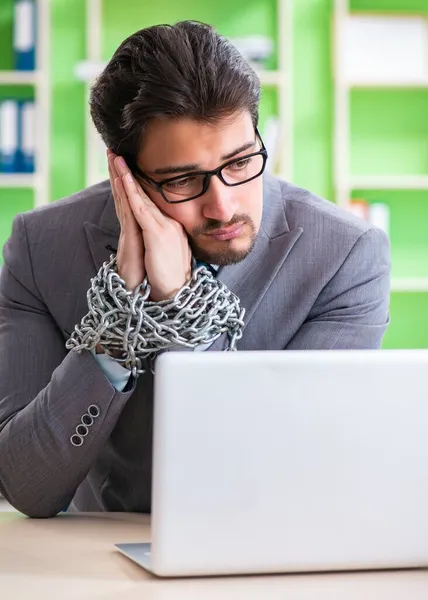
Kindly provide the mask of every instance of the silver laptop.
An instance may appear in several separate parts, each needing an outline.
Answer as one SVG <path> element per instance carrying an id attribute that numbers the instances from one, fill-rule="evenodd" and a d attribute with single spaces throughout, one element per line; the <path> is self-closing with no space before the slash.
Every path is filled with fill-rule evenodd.
<path id="1" fill-rule="evenodd" d="M 117 544 L 120 551 L 148 570 L 160 576 L 187 576 L 411 567 L 428 566 L 428 351 L 266 351 L 258 352 L 182 352 L 162 354 L 156 363 L 152 519 L 152 544 Z"/>

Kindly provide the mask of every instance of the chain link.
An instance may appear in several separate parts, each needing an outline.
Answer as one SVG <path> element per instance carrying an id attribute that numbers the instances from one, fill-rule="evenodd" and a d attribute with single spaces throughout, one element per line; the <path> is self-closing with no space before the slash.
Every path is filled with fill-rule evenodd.
<path id="1" fill-rule="evenodd" d="M 109 261 L 105 262 L 95 277 L 91 279 L 91 286 L 87 293 L 88 312 L 82 319 L 66 342 L 66 348 L 78 352 L 101 345 L 105 353 L 130 371 L 135 377 L 153 367 L 157 354 L 174 346 L 180 346 L 193 349 L 199 345 L 212 343 L 224 333 L 228 334 L 229 341 L 226 350 L 235 351 L 237 342 L 241 339 L 244 322 L 245 309 L 241 307 L 239 298 L 234 294 L 204 266 L 193 269 L 192 277 L 171 299 L 158 302 L 149 301 L 151 287 L 147 279 L 133 291 L 126 290 L 125 281 L 118 275 L 116 255 L 111 254 Z"/>

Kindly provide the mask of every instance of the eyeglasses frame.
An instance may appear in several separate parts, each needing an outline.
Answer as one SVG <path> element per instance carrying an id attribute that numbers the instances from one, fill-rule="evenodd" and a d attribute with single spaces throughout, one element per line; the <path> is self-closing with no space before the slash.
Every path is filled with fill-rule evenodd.
<path id="1" fill-rule="evenodd" d="M 217 176 L 223 184 L 229 187 L 235 187 L 251 181 L 261 176 L 265 169 L 268 156 L 267 150 L 257 128 L 255 128 L 255 132 L 261 143 L 261 149 L 256 152 L 237 158 L 230 159 L 217 168 L 209 171 L 194 171 L 175 176 L 161 181 L 157 181 L 148 176 L 135 165 L 133 171 L 140 177 L 146 181 L 160 193 L 165 201 L 169 204 L 179 204 L 193 200 L 202 196 L 207 192 L 212 177 Z M 187 176 L 194 176 L 196 175 L 204 175 L 203 188 L 201 193 L 183 200 L 172 201 L 167 199 L 163 190 L 164 185 L 184 178 Z M 235 163 L 258 155 L 263 156 L 263 165 L 260 173 L 244 181 L 231 184 L 226 182 L 223 177 L 221 171 L 228 166 Z"/>

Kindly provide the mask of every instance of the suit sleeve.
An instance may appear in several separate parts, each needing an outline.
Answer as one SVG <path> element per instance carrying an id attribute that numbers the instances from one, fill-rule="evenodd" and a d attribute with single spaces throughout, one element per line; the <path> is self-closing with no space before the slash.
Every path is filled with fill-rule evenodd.
<path id="1" fill-rule="evenodd" d="M 0 492 L 18 510 L 31 517 L 46 517 L 53 516 L 67 506 L 90 469 L 111 433 L 125 405 L 135 388 L 135 382 L 132 377 L 123 393 L 116 390 L 103 373 L 92 353 L 84 350 L 81 354 L 72 351 L 67 353 L 62 335 L 40 295 L 32 275 L 31 259 L 27 244 L 24 215 L 15 218 L 12 234 L 4 247 L 4 264 L 0 276 L 0 344 L 1 348 L 0 373 Z M 71 439 L 78 441 L 76 429 L 93 404 L 93 414 L 99 413 L 88 427 L 88 434 L 82 437 L 82 445 L 73 445 Z"/>
<path id="2" fill-rule="evenodd" d="M 306 349 L 380 349 L 389 322 L 390 276 L 390 248 L 389 241 L 385 233 L 379 229 L 371 228 L 361 235 L 333 277 L 321 292 L 307 319 L 286 347 L 287 350 Z"/>

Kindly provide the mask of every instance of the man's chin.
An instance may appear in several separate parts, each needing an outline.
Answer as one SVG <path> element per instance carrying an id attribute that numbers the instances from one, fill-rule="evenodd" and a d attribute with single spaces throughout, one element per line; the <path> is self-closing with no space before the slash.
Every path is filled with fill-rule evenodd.
<path id="1" fill-rule="evenodd" d="M 214 249 L 203 248 L 195 244 L 191 244 L 192 253 L 195 259 L 202 261 L 208 264 L 223 266 L 232 265 L 241 262 L 250 254 L 254 247 L 255 239 L 249 242 L 246 246 L 242 247 L 233 248 L 231 244 L 224 243 L 224 248 Z"/>

